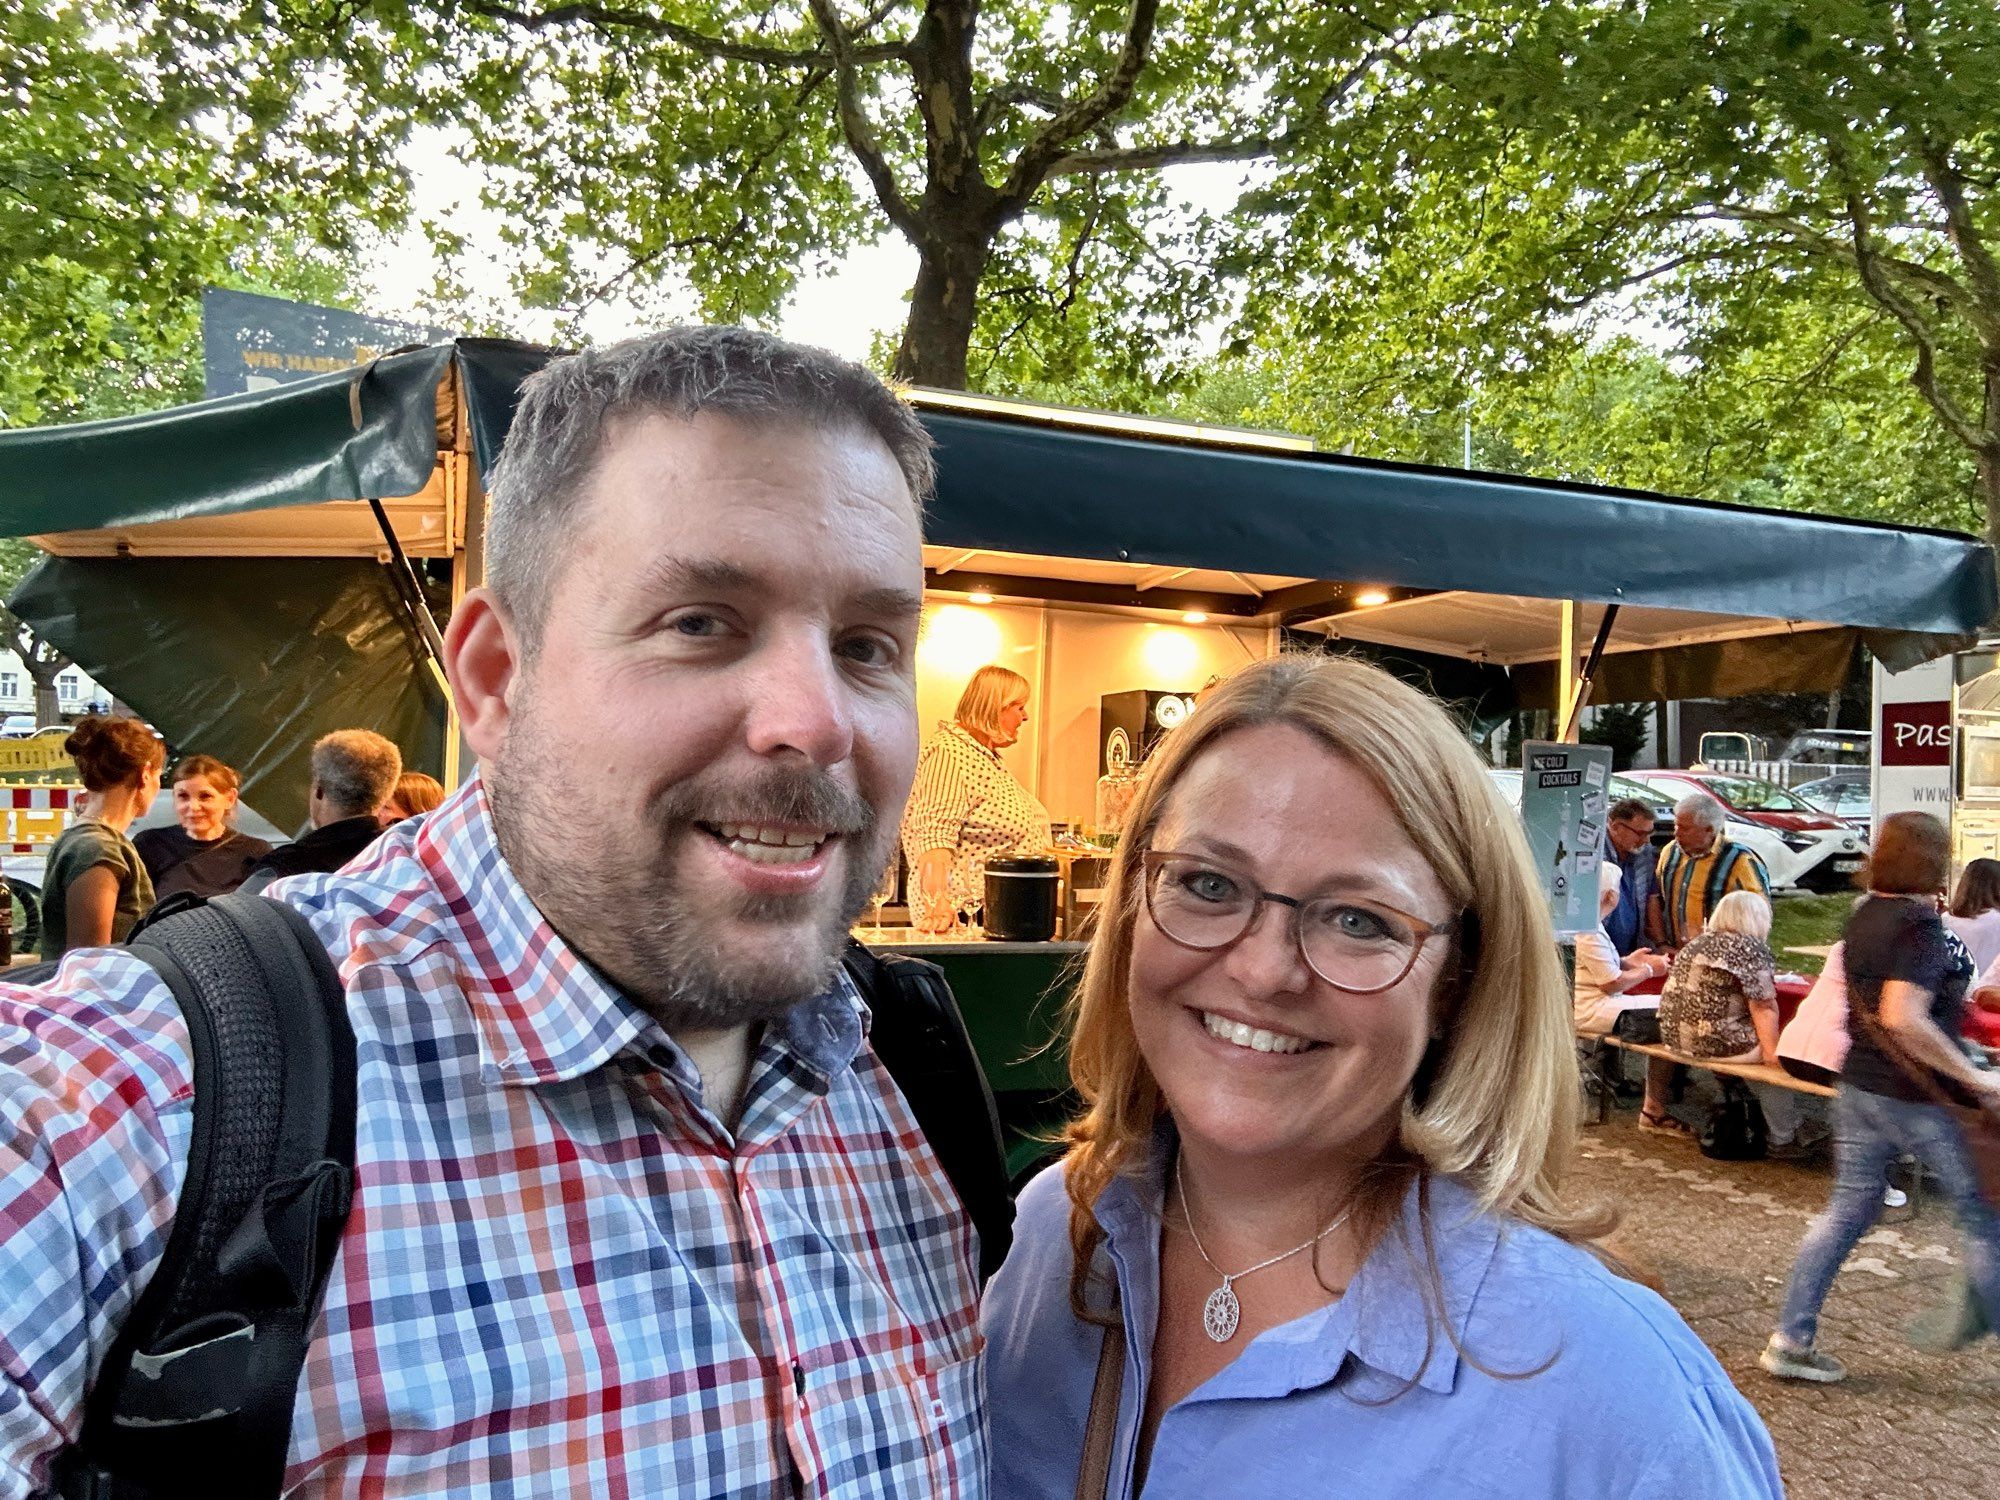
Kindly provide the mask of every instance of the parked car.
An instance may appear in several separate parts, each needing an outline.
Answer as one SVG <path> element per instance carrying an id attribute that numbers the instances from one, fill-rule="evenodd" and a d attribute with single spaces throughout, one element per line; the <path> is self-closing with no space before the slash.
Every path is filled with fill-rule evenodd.
<path id="1" fill-rule="evenodd" d="M 1774 886 L 1796 886 L 1822 892 L 1846 889 L 1866 859 L 1866 840 L 1849 826 L 1773 783 L 1720 773 L 1679 770 L 1633 771 L 1632 776 L 1676 800 L 1698 790 L 1717 798 L 1734 823 L 1756 827 L 1774 838 L 1787 853 L 1777 861 L 1749 839 L 1742 839 L 1763 856 Z"/>
<path id="2" fill-rule="evenodd" d="M 1671 800 L 1663 798 L 1655 789 L 1614 774 L 1608 783 L 1608 801 L 1613 803 L 1630 798 L 1644 800 L 1654 808 L 1655 826 L 1652 840 L 1656 848 L 1663 845 L 1673 837 L 1673 817 Z M 1518 811 L 1522 793 L 1522 772 L 1517 768 L 1492 768 L 1489 774 L 1507 802 Z"/>
<path id="3" fill-rule="evenodd" d="M 1865 835 L 1872 829 L 1872 787 L 1865 772 L 1859 776 L 1835 775 L 1804 783 L 1792 789 L 1795 795 Z"/>
<path id="4" fill-rule="evenodd" d="M 35 732 L 37 727 L 34 715 L 29 713 L 13 713 L 0 718 L 0 737 L 11 738 L 27 737 Z"/>

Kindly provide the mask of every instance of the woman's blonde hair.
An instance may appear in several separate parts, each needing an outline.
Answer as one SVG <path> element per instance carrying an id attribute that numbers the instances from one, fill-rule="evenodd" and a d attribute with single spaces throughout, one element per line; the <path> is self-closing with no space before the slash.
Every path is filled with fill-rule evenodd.
<path id="1" fill-rule="evenodd" d="M 995 664 L 979 667 L 968 682 L 960 697 L 954 715 L 955 721 L 987 740 L 1000 737 L 999 715 L 1009 703 L 1027 698 L 1031 687 L 1026 678 L 1011 669 Z"/>
<path id="2" fill-rule="evenodd" d="M 1746 890 L 1735 890 L 1722 897 L 1707 918 L 1703 930 L 1709 933 L 1731 933 L 1768 941 L 1772 925 L 1772 909 L 1768 900 L 1758 893 Z"/>
<path id="3" fill-rule="evenodd" d="M 1066 1184 L 1071 1201 L 1072 1305 L 1079 1317 L 1104 1321 L 1086 1295 L 1093 1256 L 1103 1236 L 1092 1209 L 1115 1175 L 1145 1170 L 1165 1104 L 1134 1037 L 1128 1006 L 1132 951 L 1143 898 L 1141 859 L 1183 774 L 1221 738 L 1241 728 L 1277 724 L 1299 729 L 1368 774 L 1462 916 L 1439 978 L 1443 1034 L 1424 1057 L 1403 1107 L 1398 1143 L 1367 1175 L 1351 1220 L 1370 1241 L 1392 1223 L 1414 1178 L 1424 1202 L 1429 1174 L 1452 1174 L 1468 1186 L 1482 1206 L 1580 1242 L 1606 1232 L 1610 1217 L 1567 1204 L 1560 1189 L 1573 1154 L 1579 1094 L 1570 1001 L 1548 914 L 1519 824 L 1469 743 L 1438 704 L 1374 666 L 1346 657 L 1292 654 L 1250 665 L 1219 686 L 1155 753 L 1108 874 L 1098 929 L 1072 1002 L 1071 1076 L 1086 1109 L 1067 1129 Z"/>

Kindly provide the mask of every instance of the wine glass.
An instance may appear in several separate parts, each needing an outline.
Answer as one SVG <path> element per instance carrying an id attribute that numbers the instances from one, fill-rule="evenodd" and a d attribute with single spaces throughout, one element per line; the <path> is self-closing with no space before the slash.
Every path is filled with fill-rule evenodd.
<path id="1" fill-rule="evenodd" d="M 980 936 L 975 914 L 983 903 L 984 879 L 984 860 L 977 857 L 968 859 L 964 884 L 955 891 L 956 919 L 954 933 L 968 940 Z"/>
<path id="2" fill-rule="evenodd" d="M 899 870 L 895 858 L 890 858 L 871 895 L 874 914 L 873 932 L 878 941 L 887 934 L 882 921 L 882 908 L 894 898 L 897 890 Z"/>

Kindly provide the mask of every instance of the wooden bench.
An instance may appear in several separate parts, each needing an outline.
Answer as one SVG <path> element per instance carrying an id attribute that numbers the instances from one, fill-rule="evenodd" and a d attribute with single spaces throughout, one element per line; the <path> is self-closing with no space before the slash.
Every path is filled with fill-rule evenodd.
<path id="1" fill-rule="evenodd" d="M 1837 1092 L 1833 1087 L 1800 1079 L 1780 1067 L 1758 1063 L 1696 1058 L 1678 1053 L 1662 1045 L 1639 1043 L 1611 1035 L 1578 1039 L 1599 1042 L 1605 1047 L 1696 1068 L 1769 1086 L 1832 1099 Z M 1601 1074 L 1591 1092 L 1596 1096 L 1597 1111 L 1595 1123 L 1603 1123 L 1608 1115 L 1612 1090 L 1610 1077 Z M 1608 1062 L 1611 1055 L 1608 1050 L 1604 1055 Z"/>

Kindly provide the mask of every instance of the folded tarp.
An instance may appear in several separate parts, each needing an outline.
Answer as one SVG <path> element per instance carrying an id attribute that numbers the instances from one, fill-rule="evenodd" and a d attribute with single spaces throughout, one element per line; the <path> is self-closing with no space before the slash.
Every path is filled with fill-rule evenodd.
<path id="1" fill-rule="evenodd" d="M 295 830 L 305 820 L 311 746 L 322 734 L 341 728 L 373 728 L 397 743 L 407 767 L 436 775 L 442 771 L 445 724 L 444 696 L 423 664 L 414 630 L 383 568 L 363 559 L 49 558 L 43 560 L 15 591 L 9 607 L 161 731 L 176 754 L 207 752 L 245 773 L 244 801 L 283 830 Z"/>

